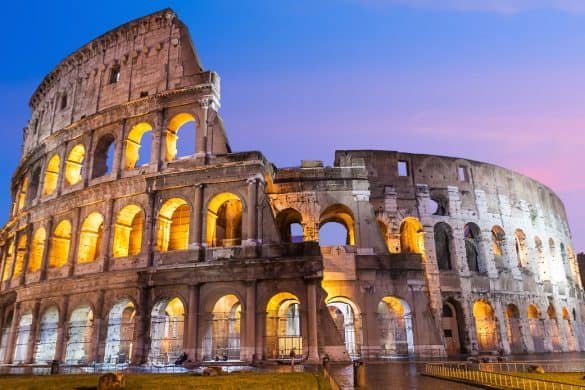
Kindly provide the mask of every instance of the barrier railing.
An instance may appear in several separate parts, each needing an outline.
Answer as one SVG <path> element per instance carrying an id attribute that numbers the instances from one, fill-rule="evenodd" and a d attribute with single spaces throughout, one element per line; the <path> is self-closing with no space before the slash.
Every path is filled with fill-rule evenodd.
<path id="1" fill-rule="evenodd" d="M 499 388 L 529 390 L 570 390 L 585 389 L 585 386 L 564 383 L 539 379 L 522 377 L 499 372 L 484 371 L 472 369 L 468 362 L 462 362 L 460 363 L 429 363 L 425 364 L 424 373 L 430 376 L 447 379 L 452 379 L 479 384 L 487 385 Z"/>
<path id="2" fill-rule="evenodd" d="M 531 366 L 538 366 L 543 368 L 545 372 L 585 372 L 585 359 L 573 359 L 569 360 L 538 360 L 524 361 L 479 363 L 479 370 L 493 372 L 531 372 Z"/>

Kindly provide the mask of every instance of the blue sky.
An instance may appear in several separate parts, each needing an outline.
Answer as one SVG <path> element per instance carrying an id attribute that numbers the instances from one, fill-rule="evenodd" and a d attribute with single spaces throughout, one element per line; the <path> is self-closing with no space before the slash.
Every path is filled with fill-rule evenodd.
<path id="1" fill-rule="evenodd" d="M 204 67 L 217 71 L 222 77 L 222 113 L 233 150 L 261 150 L 279 166 L 296 165 L 302 159 L 322 159 L 331 164 L 335 148 L 370 148 L 453 155 L 496 163 L 532 176 L 553 188 L 565 200 L 577 250 L 585 250 L 585 207 L 581 199 L 585 188 L 581 166 L 585 165 L 585 112 L 585 3 L 574 0 L 484 0 L 342 0 L 220 1 L 150 1 L 52 2 L 38 1 L 5 5 L 2 28 L 4 61 L 0 61 L 0 115 L 4 142 L 0 146 L 0 221 L 7 219 L 9 204 L 9 179 L 19 160 L 21 132 L 29 116 L 27 101 L 38 83 L 62 58 L 95 37 L 127 21 L 170 5 L 188 26 Z"/>

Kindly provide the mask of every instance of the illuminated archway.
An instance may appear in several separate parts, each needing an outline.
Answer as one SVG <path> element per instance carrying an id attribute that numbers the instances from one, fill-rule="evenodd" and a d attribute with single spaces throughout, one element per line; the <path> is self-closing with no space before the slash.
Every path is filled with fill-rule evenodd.
<path id="1" fill-rule="evenodd" d="M 319 231 L 320 235 L 319 239 L 320 245 L 356 245 L 355 239 L 354 220 L 352 212 L 347 206 L 340 204 L 335 204 L 328 207 L 321 213 L 319 225 Z M 323 230 L 329 228 L 325 225 L 332 224 L 340 224 L 345 230 L 345 237 L 343 238 L 332 237 L 330 242 L 325 241 L 322 236 Z"/>
<path id="2" fill-rule="evenodd" d="M 141 252 L 142 242 L 142 236 L 144 220 L 144 214 L 140 206 L 132 204 L 122 208 L 118 214 L 114 228 L 114 236 L 112 252 L 114 258 L 133 256 L 137 255 Z"/>
<path id="3" fill-rule="evenodd" d="M 377 322 L 378 326 L 380 351 L 381 357 L 386 357 L 400 355 L 408 355 L 414 352 L 414 341 L 411 310 L 407 302 L 399 298 L 392 296 L 386 296 L 379 301 L 377 311 Z"/>
<path id="4" fill-rule="evenodd" d="M 68 155 L 67 159 L 65 163 L 65 174 L 66 184 L 71 186 L 81 181 L 82 177 L 82 170 L 84 158 L 86 153 L 83 144 L 78 144 L 72 148 Z"/>
<path id="5" fill-rule="evenodd" d="M 42 226 L 35 231 L 31 245 L 29 258 L 28 269 L 28 273 L 33 273 L 39 271 L 42 265 L 42 260 L 44 252 L 45 247 L 46 235 L 46 231 Z"/>
<path id="6" fill-rule="evenodd" d="M 129 299 L 124 299 L 114 304 L 108 315 L 108 324 L 105 351 L 104 358 L 104 362 L 111 363 L 130 363 L 133 351 L 134 339 L 135 320 L 136 310 L 134 305 Z"/>
<path id="7" fill-rule="evenodd" d="M 190 209 L 186 201 L 180 198 L 173 198 L 166 201 L 162 206 L 159 212 L 158 219 L 158 224 L 156 246 L 156 250 L 160 252 L 164 252 L 176 250 L 184 250 L 188 249 L 189 239 Z"/>
<path id="8" fill-rule="evenodd" d="M 443 332 L 445 339 L 445 347 L 446 351 L 449 356 L 458 356 L 461 354 L 464 343 L 463 335 L 465 334 L 465 327 L 462 321 L 463 315 L 462 309 L 460 303 L 454 299 L 450 298 L 443 302 L 441 317 L 441 321 Z"/>
<path id="9" fill-rule="evenodd" d="M 67 263 L 69 255 L 71 235 L 71 223 L 67 220 L 62 220 L 55 228 L 51 240 L 49 256 L 49 268 L 59 268 Z"/>
<path id="10" fill-rule="evenodd" d="M 545 352 L 544 341 L 544 325 L 543 320 L 540 315 L 538 308 L 533 304 L 529 304 L 528 307 L 527 313 L 531 336 L 533 341 L 534 352 L 539 353 Z"/>
<path id="11" fill-rule="evenodd" d="M 43 189 L 43 196 L 47 196 L 53 194 L 56 189 L 58 181 L 60 166 L 60 159 L 59 155 L 55 154 L 50 159 L 46 166 L 45 171 Z"/>
<path id="12" fill-rule="evenodd" d="M 10 238 L 7 242 L 5 247 L 4 262 L 4 268 L 2 276 L 2 281 L 4 282 L 10 279 L 12 270 L 14 253 L 14 238 Z"/>
<path id="13" fill-rule="evenodd" d="M 303 236 L 302 221 L 302 216 L 300 212 L 292 208 L 287 208 L 287 209 L 280 211 L 276 217 L 276 223 L 278 227 L 281 238 L 283 242 L 302 242 L 304 238 Z M 295 232 L 295 226 L 300 226 L 300 232 L 298 231 Z"/>
<path id="14" fill-rule="evenodd" d="M 21 234 L 18 240 L 18 244 L 16 250 L 16 255 L 13 274 L 12 277 L 13 279 L 21 275 L 23 271 L 25 254 L 26 254 L 28 238 L 26 234 Z"/>
<path id="15" fill-rule="evenodd" d="M 182 156 L 178 155 L 178 146 L 177 142 L 179 138 L 179 133 L 185 125 L 190 124 L 195 125 L 195 119 L 193 115 L 186 113 L 181 113 L 174 116 L 170 121 L 167 128 L 165 139 L 165 160 L 170 161 L 174 160 L 178 157 Z M 187 136 L 195 137 L 195 131 L 192 131 L 192 134 L 187 134 Z"/>
<path id="16" fill-rule="evenodd" d="M 347 353 L 352 358 L 358 358 L 361 353 L 362 340 L 361 325 L 361 314 L 354 302 L 347 298 L 343 297 L 334 297 L 328 300 L 327 305 L 331 316 L 335 324 L 337 330 L 344 342 Z"/>
<path id="17" fill-rule="evenodd" d="M 104 218 L 99 212 L 93 212 L 86 217 L 82 224 L 79 239 L 78 257 L 77 259 L 78 263 L 87 263 L 95 261 L 100 255 L 101 246 L 103 235 L 103 226 Z"/>
<path id="18" fill-rule="evenodd" d="M 65 360 L 66 364 L 81 364 L 88 363 L 91 358 L 92 347 L 93 343 L 94 325 L 94 315 L 92 310 L 89 305 L 81 305 L 73 310 L 71 314 L 68 326 L 68 333 Z"/>
<path id="19" fill-rule="evenodd" d="M 55 357 L 59 323 L 59 310 L 54 306 L 47 308 L 41 318 L 38 334 L 38 339 L 36 343 L 35 349 L 34 362 L 38 364 L 41 363 L 43 364 L 52 361 Z"/>
<path id="20" fill-rule="evenodd" d="M 528 267 L 528 255 L 526 241 L 526 236 L 524 232 L 520 229 L 516 229 L 515 234 L 515 247 L 518 264 L 519 267 Z"/>
<path id="21" fill-rule="evenodd" d="M 96 178 L 110 174 L 112 172 L 115 149 L 115 137 L 111 134 L 105 134 L 99 138 L 93 153 L 93 163 L 92 178 Z"/>
<path id="22" fill-rule="evenodd" d="M 23 209 L 26 203 L 27 199 L 28 184 L 29 180 L 28 176 L 25 176 L 23 179 L 19 189 L 16 201 L 17 205 L 17 207 L 16 211 L 19 211 Z"/>
<path id="23" fill-rule="evenodd" d="M 242 236 L 242 226 L 243 204 L 241 200 L 236 194 L 225 192 L 214 196 L 209 202 L 207 210 L 207 220 L 206 239 L 208 247 L 221 246 L 235 246 L 241 244 Z"/>
<path id="24" fill-rule="evenodd" d="M 294 295 L 287 292 L 282 292 L 274 295 L 269 301 L 267 305 L 265 355 L 269 359 L 286 359 L 290 357 L 290 353 L 293 349 L 296 355 L 302 355 L 303 349 L 303 345 L 301 331 L 301 321 L 300 300 Z"/>
<path id="25" fill-rule="evenodd" d="M 151 344 L 149 361 L 155 364 L 166 364 L 173 363 L 180 355 L 183 351 L 184 319 L 185 312 L 183 302 L 178 298 L 159 300 L 154 306 L 151 313 L 151 334 L 150 332 Z"/>
<path id="26" fill-rule="evenodd" d="M 453 268 L 452 259 L 452 254 L 453 252 L 452 247 L 453 243 L 452 242 L 453 236 L 451 227 L 447 224 L 443 222 L 436 223 L 433 228 L 434 232 L 435 254 L 438 267 L 439 270 L 450 270 Z"/>
<path id="27" fill-rule="evenodd" d="M 9 333 L 12 327 L 13 317 L 14 312 L 13 308 L 9 306 L 5 311 L 5 315 L 4 320 L 2 323 L 2 328 L 0 334 L 0 362 L 4 361 L 6 357 L 7 350 L 8 345 Z"/>
<path id="28" fill-rule="evenodd" d="M 567 347 L 569 351 L 575 351 L 578 349 L 578 345 L 573 324 L 568 310 L 565 306 L 562 309 L 562 314 L 563 324 L 565 331 L 567 342 Z"/>
<path id="29" fill-rule="evenodd" d="M 126 145 L 124 165 L 125 169 L 132 169 L 136 167 L 137 163 L 146 159 L 150 160 L 150 149 L 142 150 L 143 146 L 149 145 L 146 137 L 150 137 L 150 141 L 152 138 L 152 127 L 149 123 L 141 122 L 132 127 L 126 140 Z"/>
<path id="30" fill-rule="evenodd" d="M 221 297 L 215 304 L 211 316 L 210 321 L 207 325 L 204 340 L 204 360 L 220 360 L 224 361 L 229 360 L 240 360 L 240 342 L 241 304 L 235 295 L 231 294 Z"/>
<path id="31" fill-rule="evenodd" d="M 553 352 L 559 352 L 562 350 L 558 324 L 555 307 L 550 303 L 547 312 L 548 318 L 546 321 L 546 326 L 547 326 L 550 339 L 552 346 Z"/>
<path id="32" fill-rule="evenodd" d="M 478 346 L 480 352 L 494 351 L 498 349 L 497 329 L 494 312 L 490 304 L 484 301 L 478 300 L 473 304 L 473 316 L 474 316 Z"/>
<path id="33" fill-rule="evenodd" d="M 15 345 L 14 350 L 13 363 L 17 364 L 24 363 L 26 359 L 29 344 L 29 340 L 31 336 L 31 332 L 33 317 L 32 313 L 28 312 L 21 316 L 17 329 Z"/>
<path id="34" fill-rule="evenodd" d="M 464 228 L 464 236 L 467 262 L 469 271 L 472 272 L 482 273 L 486 271 L 481 249 L 481 232 L 479 227 L 474 223 L 467 223 Z"/>
<path id="35" fill-rule="evenodd" d="M 400 238 L 401 252 L 405 253 L 424 254 L 424 231 L 419 219 L 412 217 L 407 217 L 402 221 L 400 228 Z"/>
<path id="36" fill-rule="evenodd" d="M 518 308 L 515 304 L 508 304 L 506 307 L 506 329 L 507 337 L 509 342 L 511 353 L 521 353 L 526 352 L 523 341 L 521 329 L 520 314 Z"/>

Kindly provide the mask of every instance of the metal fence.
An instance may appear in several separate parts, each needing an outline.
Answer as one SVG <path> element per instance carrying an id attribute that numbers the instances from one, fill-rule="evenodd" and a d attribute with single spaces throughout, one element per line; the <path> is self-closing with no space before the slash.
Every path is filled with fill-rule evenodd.
<path id="1" fill-rule="evenodd" d="M 585 359 L 573 359 L 571 360 L 539 360 L 523 361 L 488 363 L 479 363 L 479 370 L 489 372 L 531 372 L 531 366 L 539 366 L 543 368 L 545 372 L 585 372 Z"/>
<path id="2" fill-rule="evenodd" d="M 474 365 L 467 362 L 453 362 L 449 363 L 425 363 L 424 374 L 435 377 L 492 386 L 497 388 L 530 390 L 570 390 L 585 389 L 585 386 L 569 384 L 533 378 L 527 378 L 502 372 L 477 370 L 472 368 Z"/>

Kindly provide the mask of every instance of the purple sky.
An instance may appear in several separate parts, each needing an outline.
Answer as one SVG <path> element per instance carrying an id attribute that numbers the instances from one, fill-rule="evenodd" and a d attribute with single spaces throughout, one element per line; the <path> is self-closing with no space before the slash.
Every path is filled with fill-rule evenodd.
<path id="1" fill-rule="evenodd" d="M 565 202 L 577 252 L 585 249 L 585 206 L 581 200 L 584 191 L 585 141 L 585 2 L 566 0 L 342 0 L 223 1 L 205 2 L 115 2 L 106 0 L 88 10 L 82 2 L 74 5 L 58 1 L 8 5 L 2 27 L 3 53 L 11 60 L 0 63 L 0 115 L 4 142 L 0 147 L 0 162 L 6 167 L 0 175 L 0 220 L 7 218 L 9 203 L 8 191 L 10 176 L 19 159 L 20 132 L 29 115 L 26 103 L 37 84 L 62 58 L 96 36 L 124 22 L 170 5 L 188 26 L 205 67 L 217 71 L 222 77 L 222 113 L 233 150 L 260 150 L 279 166 L 297 165 L 301 159 L 322 159 L 331 165 L 335 149 L 370 148 L 459 156 L 498 164 L 528 175 L 551 187 Z"/>

